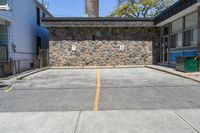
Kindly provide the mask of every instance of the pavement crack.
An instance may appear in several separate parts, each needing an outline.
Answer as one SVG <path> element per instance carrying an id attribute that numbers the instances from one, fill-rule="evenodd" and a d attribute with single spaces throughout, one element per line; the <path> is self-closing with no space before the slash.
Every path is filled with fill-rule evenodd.
<path id="1" fill-rule="evenodd" d="M 83 111 L 80 111 L 78 116 L 77 121 L 75 126 L 74 133 L 77 133 L 78 125 L 80 120 L 81 112 Z"/>
<path id="2" fill-rule="evenodd" d="M 200 133 L 199 131 L 188 122 L 180 115 L 176 112 L 174 111 L 175 114 L 182 120 L 189 126 L 197 133 Z"/>

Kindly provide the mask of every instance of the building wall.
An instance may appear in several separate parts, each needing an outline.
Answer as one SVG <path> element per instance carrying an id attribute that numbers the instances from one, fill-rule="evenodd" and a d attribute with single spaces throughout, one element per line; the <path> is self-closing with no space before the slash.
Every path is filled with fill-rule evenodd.
<path id="1" fill-rule="evenodd" d="M 34 60 L 37 56 L 36 50 L 37 46 L 36 37 L 38 36 L 42 38 L 42 48 L 48 48 L 48 33 L 49 33 L 47 29 L 39 25 L 37 25 L 36 8 L 37 4 L 32 0 L 10 0 L 11 2 L 10 6 L 10 10 L 6 11 L 0 11 L 0 15 L 4 17 L 10 21 L 8 24 L 8 29 L 9 33 L 8 34 L 9 38 L 8 45 L 8 60 L 17 60 L 17 66 L 19 61 L 20 63 L 20 71 L 22 71 L 30 68 Z M 12 46 L 15 45 L 16 47 L 16 52 L 13 51 Z M 40 7 L 41 13 L 41 18 L 42 16 L 43 10 Z M 45 15 L 48 16 L 48 14 Z"/>
<path id="2" fill-rule="evenodd" d="M 152 64 L 154 59 L 155 62 L 157 58 L 153 58 L 153 47 L 155 47 L 157 33 L 155 28 L 50 28 L 50 65 L 53 66 L 106 66 L 129 65 L 137 65 Z M 76 47 L 76 50 L 72 49 Z M 120 51 L 120 47 L 122 48 Z"/>
<path id="3" fill-rule="evenodd" d="M 162 30 L 160 37 L 161 37 L 160 44 L 162 44 L 162 40 L 164 40 L 164 38 L 168 38 L 167 46 L 168 62 L 171 66 L 175 66 L 176 65 L 177 57 L 183 56 L 184 57 L 197 57 L 198 55 L 198 16 L 199 16 L 197 11 L 194 11 L 190 13 L 181 17 L 174 21 L 168 23 L 168 24 L 161 27 L 161 32 Z M 163 54 L 162 49 L 162 45 L 161 47 L 161 61 L 162 63 Z M 169 32 L 164 34 L 164 29 L 167 28 Z"/>

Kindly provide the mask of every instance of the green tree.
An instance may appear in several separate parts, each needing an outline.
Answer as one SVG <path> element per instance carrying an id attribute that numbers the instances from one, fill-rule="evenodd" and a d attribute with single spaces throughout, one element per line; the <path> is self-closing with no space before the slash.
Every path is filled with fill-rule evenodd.
<path id="1" fill-rule="evenodd" d="M 173 4 L 173 3 L 178 0 L 117 0 L 117 4 L 116 9 L 109 15 L 112 17 L 151 17 L 155 16 L 165 9 Z"/>

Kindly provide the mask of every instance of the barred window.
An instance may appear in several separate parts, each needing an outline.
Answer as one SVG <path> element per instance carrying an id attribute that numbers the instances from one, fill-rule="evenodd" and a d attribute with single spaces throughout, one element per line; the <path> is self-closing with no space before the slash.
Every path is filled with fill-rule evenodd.
<path id="1" fill-rule="evenodd" d="M 7 57 L 7 46 L 1 46 L 0 44 L 0 62 L 6 62 L 8 58 Z"/>
<path id="2" fill-rule="evenodd" d="M 8 35 L 7 26 L 5 25 L 0 25 L 0 45 L 7 45 L 8 43 Z"/>
<path id="3" fill-rule="evenodd" d="M 188 46 L 197 45 L 197 29 L 190 29 L 192 30 L 188 30 L 184 32 L 184 46 Z"/>
<path id="4" fill-rule="evenodd" d="M 175 48 L 182 47 L 182 33 L 179 33 L 172 35 L 172 39 L 171 37 L 172 41 L 171 44 L 171 48 Z"/>

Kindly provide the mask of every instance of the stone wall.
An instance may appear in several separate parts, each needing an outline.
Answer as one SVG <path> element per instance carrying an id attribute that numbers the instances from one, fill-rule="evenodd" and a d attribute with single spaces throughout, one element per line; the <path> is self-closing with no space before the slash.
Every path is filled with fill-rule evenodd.
<path id="1" fill-rule="evenodd" d="M 148 28 L 51 28 L 50 31 L 50 65 L 53 66 L 106 66 L 129 65 L 137 65 L 152 64 L 153 60 L 153 49 L 155 41 L 155 33 L 154 29 Z M 125 48 L 120 50 L 120 46 Z M 71 47 L 76 47 L 76 50 L 75 50 Z"/>

